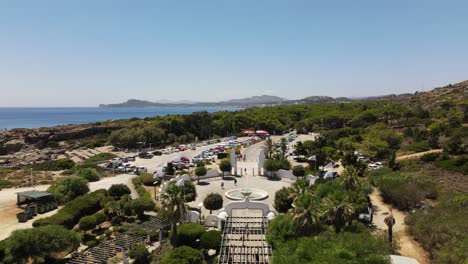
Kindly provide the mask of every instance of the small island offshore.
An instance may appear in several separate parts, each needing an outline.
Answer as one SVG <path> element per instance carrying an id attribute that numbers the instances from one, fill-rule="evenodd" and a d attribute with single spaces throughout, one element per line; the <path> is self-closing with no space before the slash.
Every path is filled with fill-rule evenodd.
<path id="1" fill-rule="evenodd" d="M 124 249 L 131 258 L 156 263 L 167 263 L 182 256 L 196 263 L 205 259 L 219 263 L 233 263 L 247 258 L 247 263 L 288 262 L 303 263 L 316 258 L 334 258 L 337 262 L 345 256 L 331 254 L 324 248 L 335 248 L 349 254 L 346 258 L 359 258 L 362 263 L 383 263 L 416 260 L 420 263 L 456 263 L 467 256 L 463 248 L 467 227 L 463 220 L 467 216 L 468 166 L 466 161 L 468 81 L 423 92 L 349 100 L 317 97 L 289 102 L 285 100 L 259 101 L 234 111 L 206 112 L 126 119 L 76 125 L 66 125 L 33 129 L 13 129 L 0 132 L 0 181 L 3 213 L 0 250 L 6 264 L 16 259 L 69 259 L 69 263 L 87 263 L 92 260 L 122 259 L 121 255 L 113 253 L 120 240 L 125 241 Z M 36 246 L 41 237 L 61 241 L 60 246 L 43 248 L 40 252 L 19 249 L 25 246 Z M 87 250 L 69 255 L 79 244 L 87 246 Z M 154 245 L 158 250 L 148 249 L 139 242 L 146 240 L 145 245 Z M 456 242 L 444 237 L 461 236 Z M 127 107 L 143 107 L 139 104 L 123 104 Z M 299 253 L 302 247 L 307 247 L 310 253 Z M 26 233 L 32 237 L 25 241 L 21 239 Z M 253 207 L 261 211 L 244 209 Z M 104 257 L 98 252 L 107 252 Z"/>

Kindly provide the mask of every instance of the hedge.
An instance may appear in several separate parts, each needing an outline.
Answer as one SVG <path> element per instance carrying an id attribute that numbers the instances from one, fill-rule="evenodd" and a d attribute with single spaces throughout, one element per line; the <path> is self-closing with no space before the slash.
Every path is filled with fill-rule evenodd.
<path id="1" fill-rule="evenodd" d="M 49 217 L 37 220 L 33 222 L 33 226 L 36 227 L 50 225 L 61 225 L 69 229 L 71 229 L 77 224 L 81 217 L 93 214 L 102 209 L 100 203 L 105 196 L 105 192 L 98 190 L 94 192 L 86 195 L 84 195 L 79 197 L 72 201 L 67 203 L 55 214 Z"/>
<path id="2" fill-rule="evenodd" d="M 177 245 L 181 246 L 185 245 L 187 246 L 196 247 L 197 245 L 196 240 L 201 238 L 200 237 L 207 231 L 203 225 L 191 223 L 189 224 L 181 224 L 178 226 L 177 233 Z"/>
<path id="3" fill-rule="evenodd" d="M 69 159 L 61 159 L 57 160 L 47 161 L 45 162 L 32 165 L 32 169 L 35 171 L 54 171 L 65 170 L 73 168 L 75 166 L 75 162 L 73 160 Z"/>

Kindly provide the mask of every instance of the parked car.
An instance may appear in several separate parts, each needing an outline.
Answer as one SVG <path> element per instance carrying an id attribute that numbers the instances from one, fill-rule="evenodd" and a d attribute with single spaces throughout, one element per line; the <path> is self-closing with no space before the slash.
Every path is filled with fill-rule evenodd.
<path id="1" fill-rule="evenodd" d="M 161 151 L 157 150 L 158 151 L 154 151 L 151 153 L 155 156 L 161 156 L 163 153 Z"/>
<path id="2" fill-rule="evenodd" d="M 186 164 L 181 162 L 182 163 L 177 163 L 173 164 L 175 169 L 178 170 L 182 170 L 187 169 L 190 167 Z"/>
<path id="3" fill-rule="evenodd" d="M 135 157 L 133 156 L 129 156 L 131 157 L 127 157 L 127 161 L 135 161 Z"/>
<path id="4" fill-rule="evenodd" d="M 136 168 L 136 172 L 138 173 L 142 173 L 147 172 L 147 168 L 142 166 L 140 166 Z"/>
<path id="5" fill-rule="evenodd" d="M 146 159 L 150 159 L 154 156 L 150 153 L 148 152 L 143 152 L 139 153 L 139 158 Z"/>

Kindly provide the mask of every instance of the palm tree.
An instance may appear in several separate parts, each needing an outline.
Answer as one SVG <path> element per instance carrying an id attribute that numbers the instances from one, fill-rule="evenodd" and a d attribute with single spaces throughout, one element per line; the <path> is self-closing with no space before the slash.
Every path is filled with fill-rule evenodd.
<path id="1" fill-rule="evenodd" d="M 270 139 L 272 138 L 267 138 L 264 143 L 264 144 L 263 148 L 267 155 L 270 160 L 274 151 L 274 145 L 272 140 Z"/>
<path id="2" fill-rule="evenodd" d="M 284 137 L 280 139 L 280 147 L 282 154 L 282 158 L 284 158 L 286 154 L 287 146 L 287 142 L 286 137 L 285 139 Z"/>
<path id="3" fill-rule="evenodd" d="M 353 168 L 347 168 L 341 177 L 341 183 L 345 188 L 347 190 L 355 190 L 357 186 L 359 183 L 358 176 L 358 172 Z"/>
<path id="4" fill-rule="evenodd" d="M 296 197 L 293 203 L 293 207 L 290 211 L 293 218 L 293 222 L 299 232 L 306 235 L 310 235 L 317 229 L 319 220 L 322 216 L 321 212 L 320 203 L 320 198 L 316 196 L 309 192 L 305 192 Z"/>
<path id="5" fill-rule="evenodd" d="M 289 198 L 294 202 L 298 196 L 307 191 L 309 187 L 309 182 L 305 179 L 300 179 L 295 182 L 295 183 L 291 185 L 289 192 Z"/>
<path id="6" fill-rule="evenodd" d="M 324 215 L 327 219 L 328 223 L 334 225 L 336 232 L 340 232 L 342 228 L 346 223 L 351 226 L 352 221 L 356 214 L 356 208 L 354 204 L 350 200 L 349 196 L 341 194 L 337 194 L 330 196 L 326 197 L 323 202 L 325 208 L 327 208 Z"/>
<path id="7" fill-rule="evenodd" d="M 177 185 L 173 184 L 169 184 L 169 185 L 162 196 L 162 207 L 164 211 L 165 216 L 168 218 L 171 223 L 172 227 L 172 232 L 171 243 L 175 248 L 177 243 L 176 237 L 177 239 L 177 224 L 182 221 L 185 217 L 187 213 L 187 206 L 184 202 L 184 195 L 181 189 Z"/>

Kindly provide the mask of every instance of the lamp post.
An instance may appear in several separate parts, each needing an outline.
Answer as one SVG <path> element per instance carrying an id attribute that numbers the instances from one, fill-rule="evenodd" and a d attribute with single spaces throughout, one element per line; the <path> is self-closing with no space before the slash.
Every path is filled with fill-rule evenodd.
<path id="1" fill-rule="evenodd" d="M 202 213 L 201 208 L 202 210 L 203 204 L 204 203 L 200 203 L 198 204 L 199 214 L 199 221 L 201 224 Z"/>

